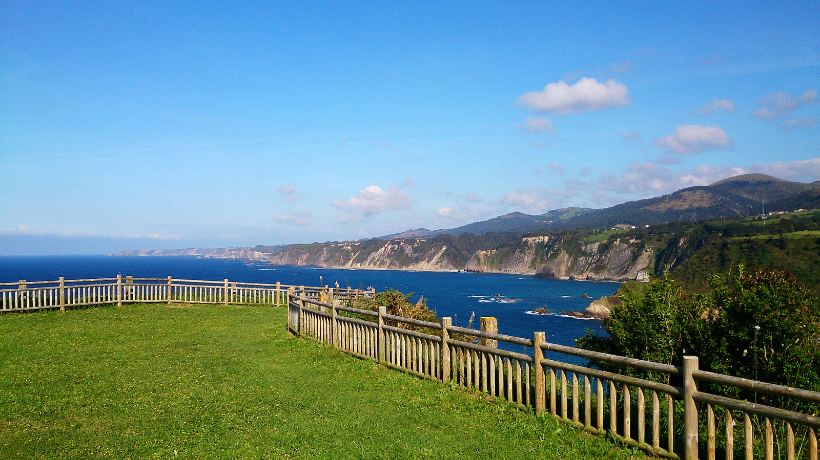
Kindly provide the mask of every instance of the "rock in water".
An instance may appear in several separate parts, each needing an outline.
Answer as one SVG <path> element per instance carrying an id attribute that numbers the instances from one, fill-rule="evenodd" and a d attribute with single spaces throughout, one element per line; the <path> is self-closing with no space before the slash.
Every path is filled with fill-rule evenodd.
<path id="1" fill-rule="evenodd" d="M 598 300 L 591 303 L 585 310 L 586 314 L 593 317 L 600 319 L 604 319 L 608 318 L 610 314 L 610 310 L 608 306 Z"/>
<path id="2" fill-rule="evenodd" d="M 621 300 L 617 295 L 605 296 L 595 300 L 584 310 L 590 316 L 600 319 L 605 319 L 609 317 L 612 309 L 618 305 L 622 304 Z"/>

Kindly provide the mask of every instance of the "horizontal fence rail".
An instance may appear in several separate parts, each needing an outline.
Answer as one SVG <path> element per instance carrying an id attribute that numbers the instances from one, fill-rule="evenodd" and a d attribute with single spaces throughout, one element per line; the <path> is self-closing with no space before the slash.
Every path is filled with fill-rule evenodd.
<path id="1" fill-rule="evenodd" d="M 350 299 L 373 297 L 375 291 L 354 289 L 288 285 L 279 282 L 270 284 L 239 282 L 226 279 L 220 281 L 165 278 L 138 277 L 118 275 L 112 278 L 101 278 L 68 280 L 63 277 L 52 281 L 21 281 L 0 283 L 0 312 L 20 312 L 50 309 L 59 309 L 64 312 L 66 308 L 102 305 L 122 305 L 126 303 L 186 303 L 272 305 L 285 305 L 289 293 L 297 294 L 313 300 Z"/>
<path id="2" fill-rule="evenodd" d="M 818 460 L 817 432 L 820 427 L 820 393 L 699 370 L 697 357 L 686 356 L 682 367 L 603 353 L 547 342 L 543 332 L 536 332 L 531 339 L 500 334 L 493 330 L 480 330 L 453 326 L 451 318 L 445 317 L 439 322 L 429 322 L 388 314 L 385 306 L 375 311 L 356 309 L 337 301 L 319 301 L 316 297 L 291 292 L 288 296 L 288 329 L 295 334 L 316 339 L 344 352 L 419 376 L 467 388 L 507 400 L 521 407 L 532 407 L 537 414 L 549 414 L 588 432 L 612 438 L 658 457 L 694 459 L 774 458 Z M 775 395 L 784 401 L 780 408 L 711 393 L 718 386 Z M 585 358 L 596 365 L 583 366 L 562 361 L 559 355 L 570 355 Z M 498 342 L 508 343 L 530 351 L 523 353 L 499 349 Z M 625 373 L 602 370 L 598 366 L 623 369 Z M 641 378 L 629 375 L 632 371 L 653 377 Z"/>

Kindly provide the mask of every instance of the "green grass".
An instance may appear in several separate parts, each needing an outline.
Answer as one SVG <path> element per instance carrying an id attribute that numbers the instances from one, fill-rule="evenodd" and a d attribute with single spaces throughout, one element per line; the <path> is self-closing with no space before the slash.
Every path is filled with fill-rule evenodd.
<path id="1" fill-rule="evenodd" d="M 629 231 L 625 229 L 610 229 L 589 235 L 583 238 L 583 241 L 587 243 L 603 242 L 608 240 L 610 236 L 624 234 Z"/>
<path id="2" fill-rule="evenodd" d="M 759 240 L 783 238 L 789 239 L 812 238 L 816 238 L 820 237 L 820 230 L 805 230 L 801 231 L 789 232 L 781 235 L 779 234 L 766 234 L 754 235 L 746 237 L 733 237 L 732 240 L 751 240 L 749 239 Z"/>
<path id="3" fill-rule="evenodd" d="M 214 458 L 418 457 L 437 458 L 628 458 L 642 455 L 579 431 L 549 417 L 537 417 L 501 401 L 487 401 L 484 396 L 414 377 L 336 352 L 311 340 L 294 338 L 285 331 L 285 308 L 245 307 L 138 305 L 28 314 L 0 315 L 0 457 Z"/>

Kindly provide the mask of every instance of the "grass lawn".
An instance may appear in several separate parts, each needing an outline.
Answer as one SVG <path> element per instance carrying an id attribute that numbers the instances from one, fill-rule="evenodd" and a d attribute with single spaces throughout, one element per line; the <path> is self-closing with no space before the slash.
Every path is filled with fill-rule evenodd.
<path id="1" fill-rule="evenodd" d="M 812 238 L 816 238 L 820 237 L 820 230 L 804 230 L 781 234 L 768 234 L 754 235 L 746 237 L 733 237 L 732 240 L 743 240 L 756 239 L 758 240 L 784 238 L 789 239 Z"/>
<path id="2" fill-rule="evenodd" d="M 609 229 L 597 233 L 586 236 L 583 240 L 584 242 L 588 243 L 603 242 L 608 240 L 610 236 L 615 235 L 624 234 L 628 231 L 624 229 Z"/>
<path id="3" fill-rule="evenodd" d="M 526 458 L 619 458 L 642 457 L 638 451 L 618 447 L 598 437 L 587 435 L 547 417 L 536 417 L 501 401 L 486 402 L 484 397 L 430 381 L 426 381 L 343 354 L 310 340 L 294 338 L 285 331 L 285 308 L 249 307 L 139 305 L 29 314 L 0 315 L 0 458 L 38 457 L 195 458 L 231 457 L 254 458 L 377 457 Z"/>

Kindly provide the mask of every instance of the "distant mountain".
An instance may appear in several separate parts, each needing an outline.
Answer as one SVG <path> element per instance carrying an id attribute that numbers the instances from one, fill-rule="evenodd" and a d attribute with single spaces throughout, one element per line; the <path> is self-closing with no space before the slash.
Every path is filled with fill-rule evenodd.
<path id="1" fill-rule="evenodd" d="M 551 225 L 563 223 L 570 219 L 596 210 L 587 208 L 571 207 L 549 211 L 539 215 L 532 215 L 520 212 L 514 212 L 486 220 L 472 223 L 459 227 L 448 229 L 429 230 L 424 228 L 414 229 L 383 236 L 376 238 L 383 240 L 394 239 L 432 237 L 440 235 L 455 235 L 472 234 L 479 235 L 491 233 L 516 233 L 520 234 L 547 230 Z"/>
<path id="2" fill-rule="evenodd" d="M 505 233 L 510 232 L 523 233 L 538 228 L 542 229 L 545 228 L 547 220 L 544 216 L 536 215 L 531 215 L 519 212 L 513 212 L 507 214 L 486 220 L 473 223 L 451 229 L 437 231 L 436 234 L 460 235 L 465 234 Z"/>
<path id="3" fill-rule="evenodd" d="M 376 238 L 378 239 L 387 240 L 391 239 L 412 238 L 418 238 L 423 237 L 430 236 L 435 234 L 435 232 L 425 228 L 420 228 L 416 229 L 413 229 L 398 233 L 391 234 L 382 236 Z"/>
<path id="4" fill-rule="evenodd" d="M 593 212 L 598 210 L 590 208 L 568 207 L 549 211 L 541 215 L 546 221 L 548 225 L 560 224 L 573 218 Z"/>
<path id="5" fill-rule="evenodd" d="M 607 228 L 619 224 L 643 225 L 673 222 L 693 222 L 721 218 L 730 218 L 759 214 L 765 207 L 765 211 L 786 211 L 800 208 L 813 209 L 820 207 L 820 181 L 809 184 L 789 181 L 762 174 L 747 174 L 724 179 L 707 186 L 696 186 L 682 189 L 667 195 L 624 203 L 602 209 L 595 209 L 571 207 L 554 210 L 538 215 L 515 212 L 454 228 L 437 230 L 417 229 L 385 236 L 378 239 L 394 239 L 428 237 L 447 235 L 502 233 L 537 233 L 584 228 Z"/>
<path id="6" fill-rule="evenodd" d="M 692 222 L 720 218 L 729 218 L 759 214 L 765 201 L 767 210 L 792 210 L 798 208 L 816 208 L 820 199 L 820 188 L 816 183 L 810 184 L 792 182 L 761 174 L 748 174 L 725 179 L 706 186 L 698 186 L 682 189 L 670 194 L 658 197 L 628 202 L 603 209 L 592 211 L 565 221 L 554 229 L 571 229 L 587 227 L 600 228 L 608 227 L 621 223 L 636 225 L 656 224 L 668 222 Z"/>

